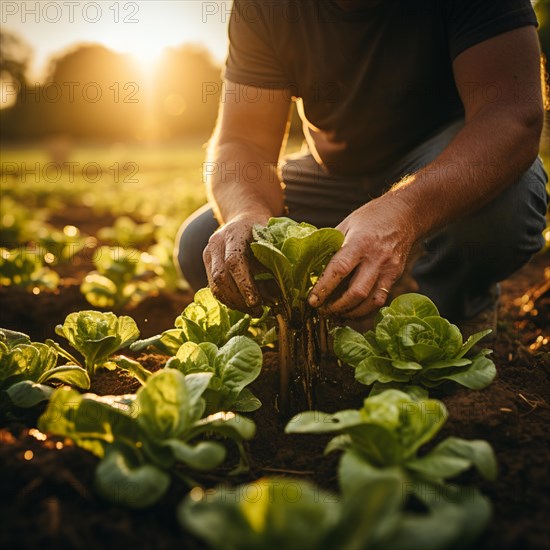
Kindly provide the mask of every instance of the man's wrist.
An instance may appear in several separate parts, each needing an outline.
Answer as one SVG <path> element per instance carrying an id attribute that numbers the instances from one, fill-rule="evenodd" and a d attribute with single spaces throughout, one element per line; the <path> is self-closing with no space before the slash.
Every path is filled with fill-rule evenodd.
<path id="1" fill-rule="evenodd" d="M 426 226 L 425 220 L 422 220 L 422 211 L 414 204 L 409 201 L 405 193 L 402 193 L 397 190 L 391 190 L 375 200 L 383 201 L 389 212 L 391 212 L 392 219 L 396 220 L 402 228 L 406 230 L 411 242 L 415 242 L 425 236 L 429 231 Z"/>
<path id="2" fill-rule="evenodd" d="M 268 209 L 264 207 L 258 206 L 259 207 L 249 208 L 240 211 L 231 216 L 227 219 L 226 223 L 241 221 L 247 221 L 256 224 L 266 225 L 268 221 L 273 215 Z"/>

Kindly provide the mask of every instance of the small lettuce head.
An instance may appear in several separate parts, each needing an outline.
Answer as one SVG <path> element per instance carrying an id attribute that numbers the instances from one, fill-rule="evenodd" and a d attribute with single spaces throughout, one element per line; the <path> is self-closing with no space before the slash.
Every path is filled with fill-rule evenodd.
<path id="1" fill-rule="evenodd" d="M 339 359 L 355 368 L 357 381 L 370 385 L 376 383 L 411 383 L 429 387 L 435 386 L 446 380 L 453 380 L 471 389 L 483 389 L 494 379 L 496 372 L 494 363 L 486 356 L 492 351 L 484 349 L 477 353 L 471 353 L 472 347 L 492 331 L 486 330 L 471 335 L 465 343 L 459 328 L 440 316 L 436 306 L 429 298 L 420 294 L 410 293 L 397 297 L 389 306 L 381 308 L 373 330 L 362 335 L 348 327 L 337 328 L 334 332 L 334 350 Z"/>

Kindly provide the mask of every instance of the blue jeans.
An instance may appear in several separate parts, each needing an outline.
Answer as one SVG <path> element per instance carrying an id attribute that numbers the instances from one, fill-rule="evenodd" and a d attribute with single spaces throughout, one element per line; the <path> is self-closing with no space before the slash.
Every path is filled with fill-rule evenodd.
<path id="1" fill-rule="evenodd" d="M 437 305 L 442 315 L 454 321 L 469 319 L 493 305 L 498 296 L 497 283 L 507 278 L 526 263 L 545 244 L 541 233 L 545 227 L 548 198 L 545 187 L 547 176 L 541 162 L 538 158 L 524 174 L 490 203 L 433 234 L 423 241 L 424 254 L 413 264 L 412 275 L 418 284 L 420 292 L 430 297 Z M 462 126 L 462 120 L 448 126 L 428 139 L 402 158 L 388 171 L 363 177 L 343 177 L 326 172 L 309 153 L 298 153 L 287 158 L 281 170 L 282 178 L 285 185 L 285 201 L 291 218 L 321 227 L 334 227 L 353 211 L 373 198 L 377 197 L 407 174 L 414 173 L 431 162 L 442 152 Z M 202 253 L 211 234 L 219 227 L 210 207 L 205 205 L 188 219 L 181 227 L 176 244 L 176 258 L 184 277 L 195 290 L 207 285 L 207 280 L 202 258 Z M 452 169 L 442 182 L 442 201 L 445 196 L 444 185 L 452 185 Z"/>

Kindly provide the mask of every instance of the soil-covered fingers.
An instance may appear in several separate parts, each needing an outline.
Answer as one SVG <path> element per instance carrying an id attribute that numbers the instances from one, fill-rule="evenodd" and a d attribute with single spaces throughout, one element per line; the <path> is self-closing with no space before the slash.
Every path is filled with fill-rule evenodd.
<path id="1" fill-rule="evenodd" d="M 221 231 L 213 235 L 204 251 L 203 257 L 209 284 L 214 296 L 231 308 L 250 313 L 255 315 L 261 312 L 260 297 L 248 264 L 247 253 L 248 242 L 244 236 L 231 234 Z"/>
<path id="2" fill-rule="evenodd" d="M 203 259 L 206 269 L 209 287 L 216 298 L 229 307 L 235 309 L 243 311 L 247 309 L 246 304 L 225 263 L 225 248 L 223 243 L 213 237 L 203 252 Z"/>
<path id="3" fill-rule="evenodd" d="M 274 279 L 255 278 L 257 275 L 266 273 L 266 268 L 252 255 L 249 259 L 251 272 L 253 275 L 255 284 L 261 297 L 262 305 L 273 307 L 276 304 L 279 298 L 280 291 L 278 286 Z"/>
<path id="4" fill-rule="evenodd" d="M 361 318 L 385 305 L 390 291 L 402 272 L 403 266 L 393 256 L 385 260 L 370 261 L 364 260 L 357 266 L 353 275 L 350 279 L 348 286 L 340 295 L 325 303 L 320 309 L 322 313 L 335 315 L 346 318 Z"/>
<path id="5" fill-rule="evenodd" d="M 225 268 L 229 273 L 247 309 L 251 310 L 255 310 L 261 305 L 261 299 L 252 274 L 247 254 L 245 250 L 247 244 L 243 243 L 243 247 L 237 250 L 228 250 L 226 247 L 224 262 Z"/>

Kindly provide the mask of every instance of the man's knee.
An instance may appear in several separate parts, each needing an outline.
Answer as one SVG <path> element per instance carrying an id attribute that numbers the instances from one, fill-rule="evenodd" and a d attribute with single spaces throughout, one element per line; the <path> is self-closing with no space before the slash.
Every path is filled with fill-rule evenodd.
<path id="1" fill-rule="evenodd" d="M 547 178 L 539 159 L 513 184 L 491 203 L 473 215 L 463 220 L 457 224 L 455 237 L 473 266 L 484 266 L 486 270 L 492 272 L 496 280 L 502 280 L 524 265 L 531 257 L 541 249 L 544 243 L 542 233 L 546 225 L 547 197 L 545 186 Z"/>
<path id="2" fill-rule="evenodd" d="M 210 207 L 207 205 L 197 211 L 184 222 L 181 227 L 176 238 L 174 254 L 176 262 L 184 278 L 195 291 L 207 285 L 207 279 L 202 257 L 203 252 L 212 233 L 218 228 L 218 224 Z"/>
<path id="3" fill-rule="evenodd" d="M 424 244 L 426 253 L 414 265 L 412 273 L 418 284 L 421 292 L 429 295 L 446 315 L 458 319 L 475 314 L 494 301 L 490 295 L 490 290 L 498 282 L 507 278 L 526 263 L 544 244 L 542 232 L 546 224 L 547 197 L 545 188 L 546 176 L 541 164 L 538 160 L 518 180 L 492 202 L 470 216 L 464 218 L 428 238 Z"/>

